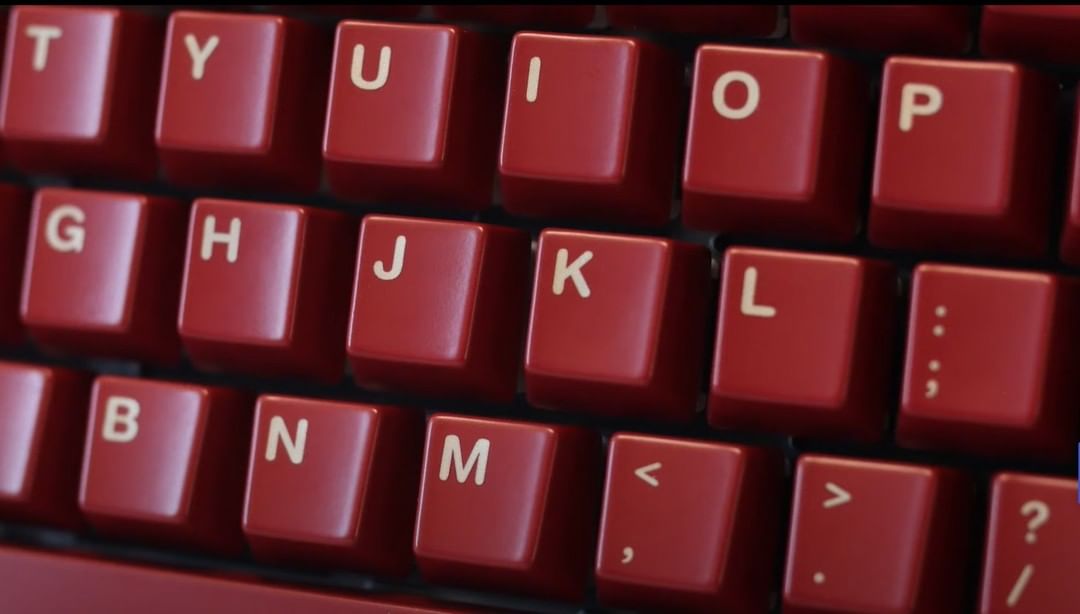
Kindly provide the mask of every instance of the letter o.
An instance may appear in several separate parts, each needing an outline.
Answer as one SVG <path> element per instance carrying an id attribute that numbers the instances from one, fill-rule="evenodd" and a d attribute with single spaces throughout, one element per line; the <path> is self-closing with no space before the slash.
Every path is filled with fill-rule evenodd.
<path id="1" fill-rule="evenodd" d="M 754 113 L 760 101 L 760 88 L 756 79 L 750 74 L 744 71 L 729 71 L 720 76 L 716 81 L 712 91 L 712 100 L 715 110 L 723 117 L 734 120 L 745 119 Z M 747 89 L 747 98 L 741 107 L 735 109 L 727 105 L 725 98 L 726 89 L 732 82 L 741 82 Z"/>

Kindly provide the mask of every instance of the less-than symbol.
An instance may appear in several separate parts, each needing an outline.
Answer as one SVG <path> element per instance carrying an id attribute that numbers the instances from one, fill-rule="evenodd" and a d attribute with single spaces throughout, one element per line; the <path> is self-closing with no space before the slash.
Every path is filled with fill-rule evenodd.
<path id="1" fill-rule="evenodd" d="M 823 507 L 827 509 L 831 509 L 838 506 L 846 504 L 852 501 L 852 497 L 850 493 L 833 482 L 826 482 L 825 489 L 834 496 L 828 499 L 823 502 Z"/>
<path id="2" fill-rule="evenodd" d="M 651 474 L 661 468 L 662 464 L 659 462 L 656 462 L 640 467 L 634 470 L 636 476 L 654 488 L 659 486 L 659 480 Z"/>

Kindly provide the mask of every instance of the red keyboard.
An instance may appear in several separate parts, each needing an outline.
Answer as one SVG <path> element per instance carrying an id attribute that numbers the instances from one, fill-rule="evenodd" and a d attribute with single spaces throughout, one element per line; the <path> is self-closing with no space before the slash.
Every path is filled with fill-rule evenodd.
<path id="1" fill-rule="evenodd" d="M 1080 6 L 472 5 L 296 5 L 211 8 L 28 6 L 7 8 L 0 109 L 0 606 L 4 614 L 179 612 L 728 612 L 742 614 L 1072 614 L 1080 613 L 1080 507 L 1075 464 L 1080 428 L 1080 174 L 1076 91 L 1080 68 Z"/>

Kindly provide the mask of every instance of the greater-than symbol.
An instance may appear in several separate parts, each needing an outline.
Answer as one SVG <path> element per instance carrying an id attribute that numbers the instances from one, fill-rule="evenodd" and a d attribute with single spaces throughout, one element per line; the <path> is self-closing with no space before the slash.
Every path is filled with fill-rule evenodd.
<path id="1" fill-rule="evenodd" d="M 826 482 L 825 486 L 826 490 L 834 496 L 828 499 L 823 502 L 823 507 L 829 509 L 852 502 L 852 497 L 850 493 L 833 482 Z"/>
<path id="2" fill-rule="evenodd" d="M 634 472 L 636 476 L 654 488 L 659 486 L 659 480 L 651 474 L 661 468 L 662 466 L 660 462 L 656 462 L 637 468 Z"/>

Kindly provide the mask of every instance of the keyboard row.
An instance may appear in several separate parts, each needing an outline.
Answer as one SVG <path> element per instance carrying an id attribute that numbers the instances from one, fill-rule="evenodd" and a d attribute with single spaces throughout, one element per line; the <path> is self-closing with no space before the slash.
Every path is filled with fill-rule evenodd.
<path id="1" fill-rule="evenodd" d="M 0 514 L 7 518 L 79 529 L 84 520 L 102 536 L 237 557 L 249 547 L 256 560 L 274 565 L 356 570 L 400 578 L 416 565 L 426 582 L 579 602 L 593 571 L 601 603 L 619 607 L 765 612 L 782 546 L 785 472 L 777 449 L 620 432 L 609 439 L 604 479 L 600 436 L 579 427 L 435 414 L 424 423 L 424 413 L 412 409 L 273 395 L 251 396 L 236 390 L 202 385 L 80 373 L 61 368 L 2 363 L 0 369 L 5 401 L 0 419 Z M 784 612 L 960 612 L 967 596 L 978 515 L 971 476 L 943 467 L 803 454 L 796 465 L 783 588 Z M 1080 562 L 1080 551 L 1063 546 L 1080 540 L 1075 480 L 1005 472 L 992 478 L 980 612 L 1075 613 L 1080 591 L 1068 575 Z"/>
<path id="2" fill-rule="evenodd" d="M 714 347 L 707 405 L 713 427 L 773 431 L 800 436 L 880 442 L 889 411 L 897 317 L 902 310 L 898 274 L 891 264 L 870 258 L 731 246 L 723 255 L 718 310 L 710 317 L 714 286 L 708 249 L 673 239 L 546 228 L 538 237 L 534 266 L 529 233 L 488 223 L 367 215 L 357 230 L 354 216 L 312 207 L 200 198 L 189 208 L 165 197 L 43 187 L 28 208 L 18 187 L 7 185 L 0 200 L 0 256 L 8 269 L 0 277 L 4 338 L 16 343 L 23 327 L 40 348 L 56 353 L 177 365 L 184 354 L 202 371 L 340 382 L 349 363 L 354 381 L 366 389 L 495 403 L 514 399 L 523 365 L 525 398 L 533 407 L 666 421 L 690 421 L 697 413 L 708 344 Z M 924 263 L 914 270 L 897 437 L 903 445 L 1061 462 L 1070 459 L 1076 435 L 1077 305 L 1080 289 L 1072 277 L 1046 273 Z"/>
<path id="3" fill-rule="evenodd" d="M 694 58 L 685 151 L 676 153 L 681 128 L 683 67 L 674 53 L 641 37 L 516 33 L 507 61 L 500 42 L 487 34 L 450 25 L 344 21 L 338 25 L 332 53 L 322 31 L 305 21 L 271 15 L 179 11 L 170 16 L 164 38 L 154 17 L 133 10 L 17 6 L 11 13 L 0 101 L 0 132 L 7 161 L 22 172 L 149 180 L 161 169 L 174 186 L 315 193 L 324 171 L 331 193 L 345 201 L 407 203 L 469 212 L 490 207 L 496 174 L 504 209 L 522 217 L 656 227 L 671 220 L 676 157 L 682 156 L 682 223 L 704 231 L 842 243 L 853 241 L 860 224 L 863 180 L 874 98 L 866 68 L 827 51 L 704 44 Z M 1049 247 L 1059 88 L 1052 78 L 1013 62 L 895 56 L 884 62 L 868 223 L 870 242 L 880 247 L 1026 258 L 1046 257 Z M 1080 191 L 1071 189 L 1059 254 L 1067 263 L 1080 264 Z M 1074 167 L 1070 183 L 1078 184 L 1080 166 Z"/>

